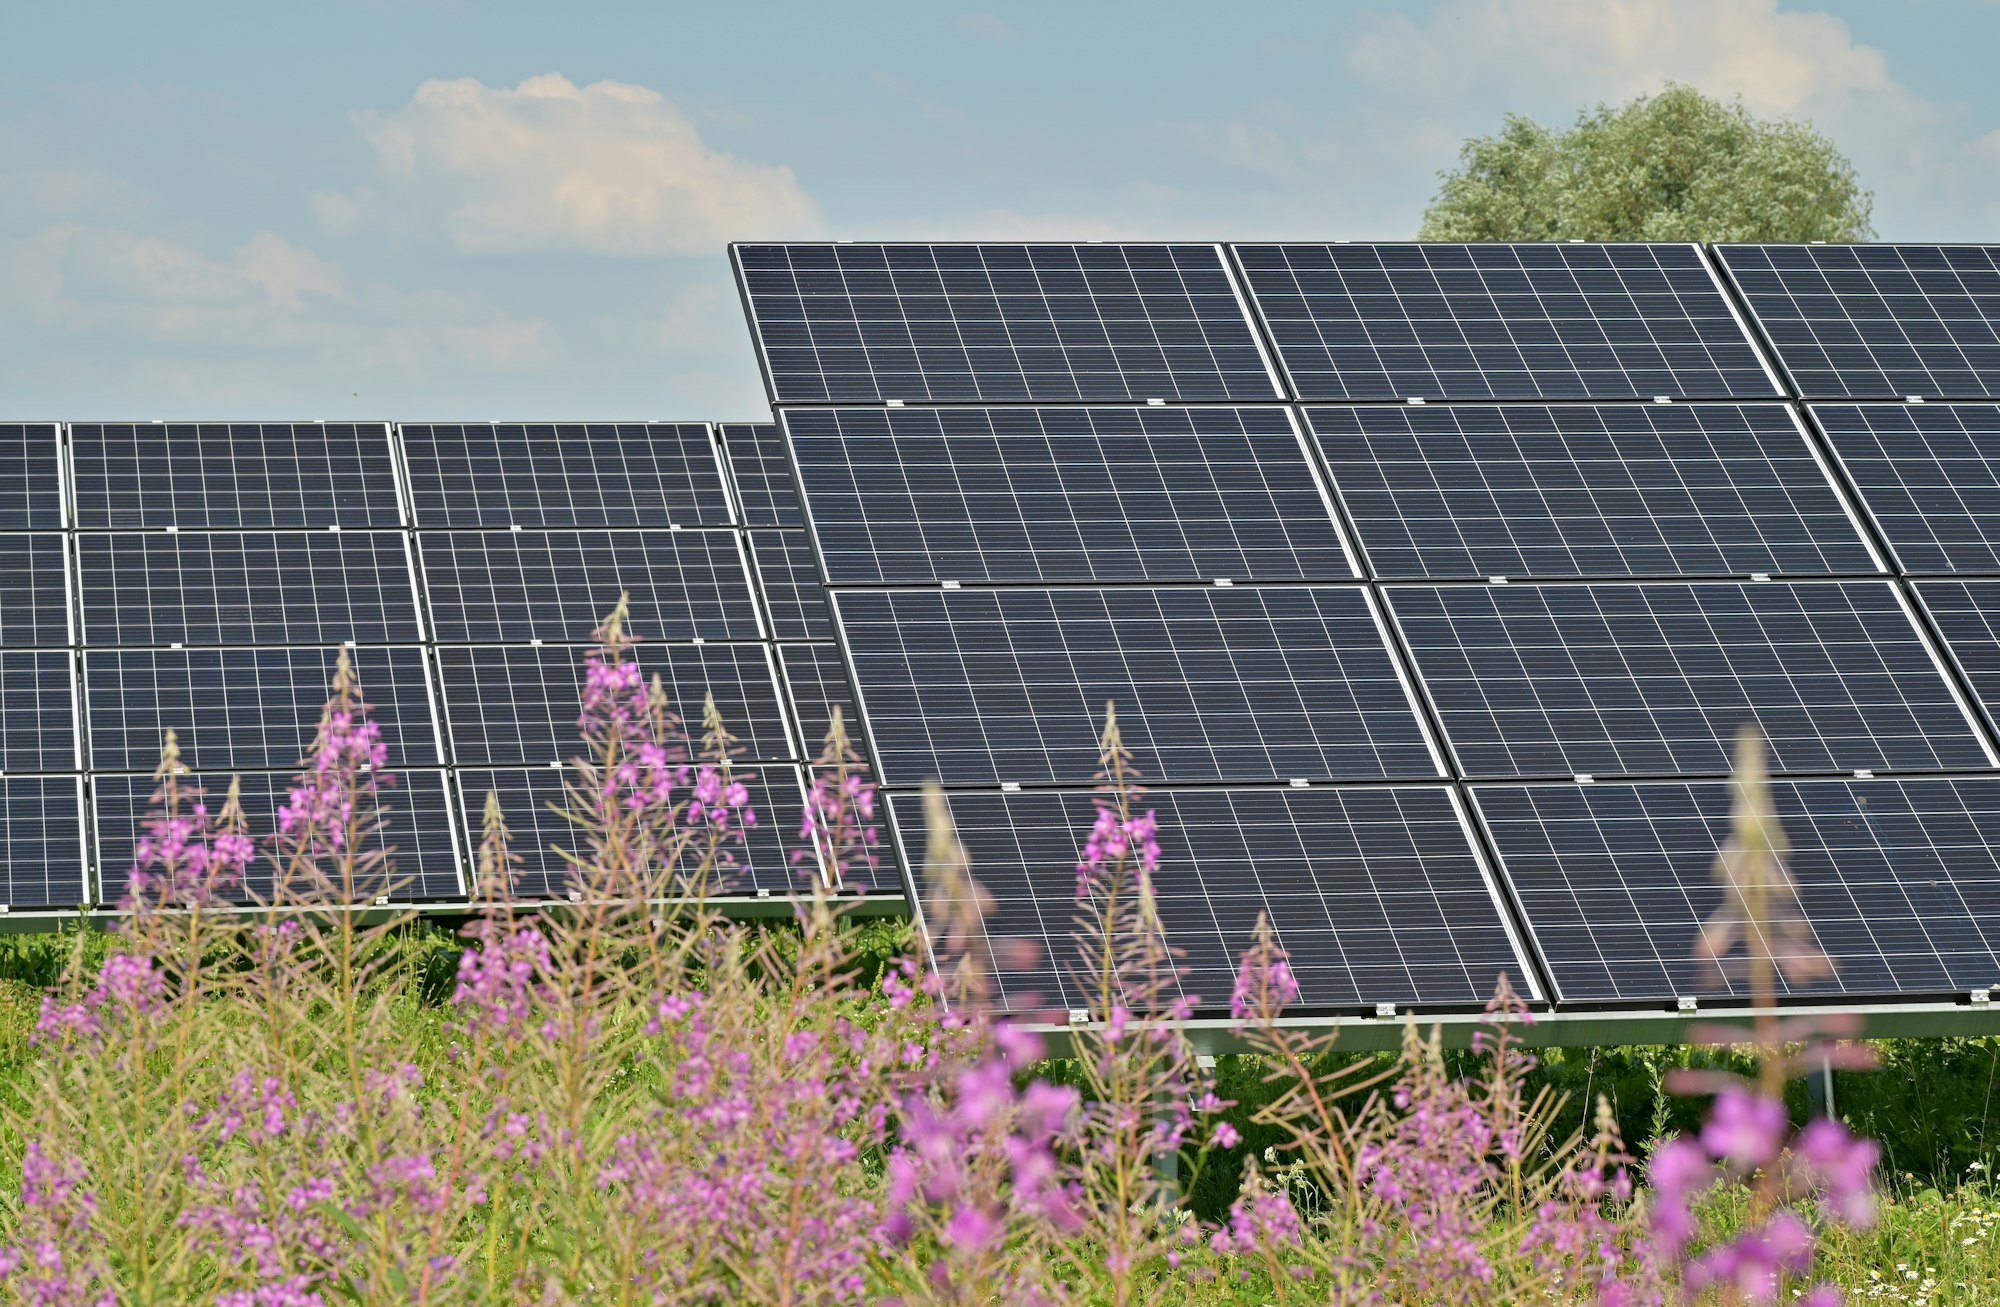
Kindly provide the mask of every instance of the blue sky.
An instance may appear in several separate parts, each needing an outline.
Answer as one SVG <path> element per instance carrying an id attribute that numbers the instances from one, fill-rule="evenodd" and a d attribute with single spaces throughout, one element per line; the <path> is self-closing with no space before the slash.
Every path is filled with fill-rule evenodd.
<path id="1" fill-rule="evenodd" d="M 2000 241 L 2000 4 L 1990 0 L 1779 4 L 1772 0 L 1444 0 L 1417 4 L 1059 3 L 969 9 L 946 4 L 520 4 L 443 0 L 103 5 L 8 6 L 0 103 L 0 415 L 9 418 L 754 418 L 766 411 L 723 249 L 728 238 L 1406 238 L 1463 137 L 1493 130 L 1508 110 L 1565 122 L 1583 105 L 1647 92 L 1671 77 L 1813 122 L 1849 151 L 1874 193 L 1884 239 Z"/>

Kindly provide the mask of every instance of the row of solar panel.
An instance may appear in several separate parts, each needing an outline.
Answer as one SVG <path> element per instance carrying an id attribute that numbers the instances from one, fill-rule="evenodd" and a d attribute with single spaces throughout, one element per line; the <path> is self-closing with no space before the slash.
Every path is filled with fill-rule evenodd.
<path id="1" fill-rule="evenodd" d="M 1173 401 L 1181 402 L 1775 398 L 1786 393 L 1760 356 L 1723 280 L 1739 295 L 1799 396 L 1809 399 L 2000 398 L 2000 265 L 1991 246 L 1715 246 L 1648 244 L 926 245 L 737 245 L 733 251 L 774 403 Z"/>

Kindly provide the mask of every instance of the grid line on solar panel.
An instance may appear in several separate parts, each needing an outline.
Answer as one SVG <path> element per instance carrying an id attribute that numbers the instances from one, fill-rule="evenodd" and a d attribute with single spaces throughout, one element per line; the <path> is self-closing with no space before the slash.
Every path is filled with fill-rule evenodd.
<path id="1" fill-rule="evenodd" d="M 0 647 L 53 647 L 71 644 L 66 536 L 54 533 L 0 534 Z"/>
<path id="2" fill-rule="evenodd" d="M 297 532 L 105 533 L 78 536 L 79 585 L 84 642 L 94 646 L 391 644 L 417 642 L 422 636 L 405 536 L 399 532 Z"/>
<path id="3" fill-rule="evenodd" d="M 2000 405 L 1863 404 L 1859 405 L 1814 405 L 1810 410 L 1904 571 L 1934 574 L 2000 572 Z"/>
<path id="4" fill-rule="evenodd" d="M 1140 774 L 1154 782 L 1438 777 L 1441 769 L 1364 590 L 1359 586 L 1211 587 L 834 592 L 836 619 L 855 667 L 862 717 L 884 783 L 1088 783 L 1096 772 L 1106 703 L 1112 703 Z"/>
<path id="5" fill-rule="evenodd" d="M 0 423 L 0 530 L 59 530 L 67 525 L 59 429 L 54 423 Z"/>
<path id="6" fill-rule="evenodd" d="M 744 559 L 733 531 L 602 530 L 594 531 L 422 531 L 416 537 L 437 641 L 449 643 L 488 643 L 587 640 L 625 593 L 630 606 L 627 630 L 647 640 L 754 640 L 761 637 Z"/>
<path id="7" fill-rule="evenodd" d="M 1722 245 L 1716 250 L 1796 389 L 1806 399 L 2000 398 L 2000 246 L 1814 244 L 1810 245 Z"/>
<path id="8" fill-rule="evenodd" d="M 74 907 L 91 900 L 85 874 L 82 778 L 74 776 L 10 776 L 0 779 L 0 904 L 12 911 Z"/>
<path id="9" fill-rule="evenodd" d="M 771 624 L 771 635 L 775 640 L 801 642 L 832 640 L 832 623 L 810 539 L 806 531 L 766 529 L 747 532 L 753 560 Z"/>
<path id="10" fill-rule="evenodd" d="M 734 521 L 718 455 L 705 423 L 577 423 L 573 424 L 404 424 L 398 428 L 409 474 L 415 525 L 421 528 L 728 526 Z"/>
<path id="11" fill-rule="evenodd" d="M 1877 573 L 1883 570 L 1790 410 L 1779 405 L 1644 405 L 1568 406 L 1482 405 L 1311 408 L 1305 412 L 1375 576 L 1394 579 L 1525 578 Z"/>
<path id="12" fill-rule="evenodd" d="M 73 772 L 79 768 L 73 655 L 65 650 L 0 650 L 0 772 Z"/>
<path id="13" fill-rule="evenodd" d="M 395 771 L 394 784 L 383 788 L 382 801 L 387 811 L 387 830 L 373 847 L 391 849 L 392 874 L 355 885 L 355 901 L 364 902 L 386 895 L 394 902 L 455 899 L 463 895 L 460 848 L 444 771 L 420 769 Z M 100 772 L 91 778 L 96 840 L 96 864 L 101 903 L 117 903 L 127 892 L 133 849 L 158 782 L 152 775 Z M 293 777 L 287 772 L 205 772 L 186 775 L 182 783 L 202 788 L 211 813 L 220 809 L 233 774 L 241 775 L 240 799 L 254 837 L 276 830 L 278 808 L 287 801 Z M 231 902 L 271 901 L 275 885 L 271 861 L 259 856 L 240 885 L 222 896 Z M 294 893 L 311 892 L 300 885 Z"/>
<path id="14" fill-rule="evenodd" d="M 399 528 L 404 522 L 386 425 L 345 423 L 167 424 L 73 424 L 70 430 L 78 526 L 87 529 L 228 529 Z"/>
<path id="15" fill-rule="evenodd" d="M 1944 641 L 1946 651 L 1960 669 L 1990 721 L 2000 730 L 2000 579 L 1936 580 L 1916 580 L 1910 584 Z"/>
<path id="16" fill-rule="evenodd" d="M 566 807 L 565 782 L 574 778 L 566 767 L 462 768 L 457 774 L 464 828 L 475 833 L 481 828 L 487 792 L 499 794 L 503 816 L 513 837 L 511 848 L 521 859 L 514 872 L 513 889 L 518 896 L 534 899 L 563 899 L 571 887 L 570 866 L 558 850 L 585 852 L 579 826 L 548 806 Z M 741 839 L 725 847 L 731 863 L 716 870 L 708 893 L 735 896 L 756 894 L 761 889 L 778 896 L 799 889 L 804 882 L 791 863 L 787 841 L 799 831 L 805 806 L 799 767 L 772 763 L 743 770 L 736 778 L 744 782 L 757 821 Z M 700 868 L 691 862 L 684 870 L 691 876 Z"/>
<path id="17" fill-rule="evenodd" d="M 1078 582 L 1233 580 L 1348 580 L 1358 575 L 1334 519 L 1334 511 L 1286 410 L 1277 408 L 1145 408 L 837 409 L 789 410 L 784 415 L 827 573 L 838 584 L 897 584 L 941 581 Z"/>
<path id="18" fill-rule="evenodd" d="M 583 748 L 578 722 L 587 647 L 544 645 L 438 646 L 437 656 L 454 762 L 466 766 L 545 765 L 575 758 Z M 779 695 L 770 647 L 762 644 L 670 645 L 645 642 L 633 654 L 646 680 L 660 676 L 670 711 L 680 714 L 698 746 L 705 695 L 712 694 L 726 728 L 739 739 L 744 763 L 794 760 L 796 756 Z"/>
<path id="19" fill-rule="evenodd" d="M 1577 244 L 1262 244 L 1232 246 L 1295 394 L 1302 400 L 1527 399 L 1773 398 L 1782 395 L 1696 246 L 1685 244 Z"/>
<path id="20" fill-rule="evenodd" d="M 1743 974 L 1693 957 L 1701 927 L 1723 909 L 1723 893 L 1711 870 L 1730 830 L 1733 788 L 1728 782 L 1476 787 L 1470 791 L 1562 1001 L 1661 999 L 1716 991 L 1747 998 Z M 1855 996 L 1963 993 L 2000 983 L 2000 777 L 1774 781 L 1770 795 L 1791 849 L 1786 863 L 1799 888 L 1799 910 L 1814 940 L 1836 965 L 1835 975 L 1811 981 L 1777 976 L 1781 993 Z"/>
<path id="21" fill-rule="evenodd" d="M 741 510 L 743 524 L 749 527 L 795 527 L 803 525 L 791 465 L 785 449 L 784 436 L 777 425 L 766 423 L 721 423 L 725 458 Z"/>
<path id="22" fill-rule="evenodd" d="M 273 648 L 84 650 L 84 702 L 93 771 L 142 771 L 157 766 L 166 730 L 175 729 L 185 765 L 195 771 L 268 770 L 292 768 L 308 751 L 327 699 L 338 650 L 315 647 Z M 350 649 L 351 663 L 389 752 L 390 769 L 442 764 L 424 649 L 404 646 Z"/>
<path id="23" fill-rule="evenodd" d="M 852 748 L 865 758 L 868 752 L 865 731 L 857 711 L 851 682 L 837 645 L 830 643 L 776 645 L 776 649 L 794 723 L 799 733 L 800 758 L 816 759 L 824 749 L 834 706 L 839 705 Z"/>
<path id="24" fill-rule="evenodd" d="M 1283 398 L 1217 246 L 1210 245 L 742 244 L 732 246 L 774 403 L 861 402 L 993 402 L 1279 400 Z"/>
<path id="25" fill-rule="evenodd" d="M 1504 971 L 1522 994 L 1538 993 L 1451 795 L 1443 786 L 1318 787 L 1149 790 L 1144 804 L 1157 812 L 1163 857 L 1153 880 L 1155 902 L 1168 943 L 1183 950 L 1183 992 L 1209 996 L 1228 992 L 1263 914 L 1290 958 L 1304 1007 L 1346 1007 L 1379 1003 L 1482 1003 Z M 954 823 L 990 902 L 984 911 L 985 955 L 1001 960 L 995 988 L 1008 1008 L 1086 1006 L 1072 973 L 1075 863 L 1094 814 L 1090 793 L 1043 791 L 1006 794 L 957 792 L 948 796 Z M 891 795 L 891 818 L 906 851 L 924 847 L 924 807 L 915 795 Z"/>
<path id="26" fill-rule="evenodd" d="M 1465 777 L 1728 775 L 1737 731 L 1753 721 L 1762 729 L 1778 772 L 1821 773 L 1875 769 L 1948 770 L 1992 767 L 1994 759 L 1892 584 L 1881 580 L 1384 587 L 1391 610 Z"/>

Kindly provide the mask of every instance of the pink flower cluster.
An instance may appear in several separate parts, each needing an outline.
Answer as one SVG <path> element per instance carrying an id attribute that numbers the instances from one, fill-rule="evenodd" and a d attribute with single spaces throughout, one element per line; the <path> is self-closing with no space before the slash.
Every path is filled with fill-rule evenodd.
<path id="1" fill-rule="evenodd" d="M 1081 899 L 1089 896 L 1107 869 L 1124 864 L 1128 858 L 1136 857 L 1135 874 L 1141 883 L 1150 885 L 1159 868 L 1162 855 L 1155 812 L 1150 810 L 1129 819 L 1122 817 L 1117 807 L 1107 803 L 1099 803 L 1093 826 L 1086 839 L 1077 870 L 1077 897 Z"/>

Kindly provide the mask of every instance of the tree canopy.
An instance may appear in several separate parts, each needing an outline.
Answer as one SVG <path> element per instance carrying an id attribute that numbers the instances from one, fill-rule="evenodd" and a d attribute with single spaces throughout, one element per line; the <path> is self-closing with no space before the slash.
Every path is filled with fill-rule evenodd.
<path id="1" fill-rule="evenodd" d="M 1800 121 L 1757 119 L 1740 103 L 1715 100 L 1688 86 L 1669 83 L 1659 94 L 1583 112 L 1568 131 L 1551 130 L 1522 115 L 1508 115 L 1500 133 L 1467 140 L 1456 168 L 1443 173 L 1439 191 L 1425 213 L 1418 239 L 1435 241 L 1634 240 L 1845 242 L 1870 239 L 1872 196 L 1860 186 L 1852 164 L 1831 141 Z"/>

